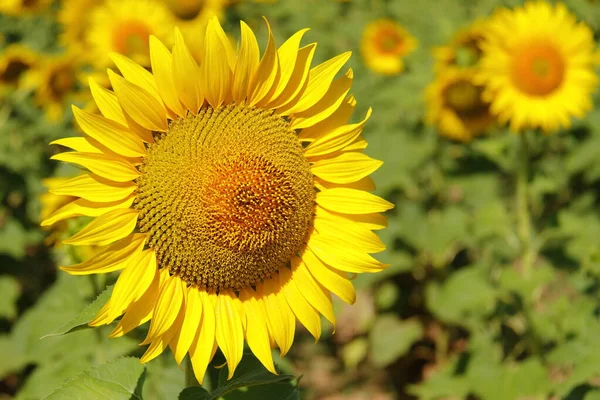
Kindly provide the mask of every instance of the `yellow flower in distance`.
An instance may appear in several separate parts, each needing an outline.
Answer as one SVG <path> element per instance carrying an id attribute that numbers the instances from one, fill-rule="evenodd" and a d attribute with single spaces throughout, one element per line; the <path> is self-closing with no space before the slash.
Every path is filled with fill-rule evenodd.
<path id="1" fill-rule="evenodd" d="M 485 21 L 481 20 L 477 20 L 468 27 L 456 33 L 448 45 L 436 48 L 433 52 L 435 59 L 435 68 L 436 72 L 452 67 L 464 67 L 468 68 L 476 65 L 479 61 L 482 55 L 481 45 L 485 30 Z"/>
<path id="2" fill-rule="evenodd" d="M 108 53 L 115 52 L 125 55 L 145 67 L 150 66 L 149 47 L 148 39 L 151 34 L 164 42 L 168 42 L 174 25 L 174 21 L 170 12 L 162 2 L 155 0 L 106 0 L 104 3 L 94 8 L 89 17 L 89 25 L 86 30 L 85 42 L 90 47 L 88 61 L 100 70 L 112 65 Z"/>
<path id="3" fill-rule="evenodd" d="M 228 0 L 164 0 L 164 2 L 178 20 L 178 26 L 184 26 L 187 24 L 192 24 L 195 22 L 207 22 L 209 18 L 213 15 L 220 17 L 226 5 L 228 4 Z"/>
<path id="4" fill-rule="evenodd" d="M 61 269 L 76 275 L 122 271 L 110 298 L 90 325 L 106 325 L 123 315 L 110 337 L 117 337 L 150 320 L 142 363 L 151 360 L 169 346 L 179 364 L 188 352 L 199 382 L 218 345 L 227 359 L 230 379 L 242 357 L 244 339 L 266 368 L 274 372 L 271 348 L 277 346 L 284 355 L 292 345 L 297 319 L 318 339 L 321 332 L 320 313 L 334 324 L 331 293 L 352 304 L 356 295 L 346 273 L 378 272 L 387 266 L 370 256 L 385 249 L 373 230 L 384 228 L 386 220 L 380 213 L 392 208 L 390 203 L 368 192 L 375 187 L 368 175 L 382 164 L 363 154 L 366 143 L 360 134 L 371 112 L 359 123 L 347 124 L 356 103 L 349 93 L 353 78 L 352 69 L 335 78 L 351 55 L 347 52 L 311 68 L 316 44 L 299 45 L 306 30 L 299 31 L 277 48 L 271 32 L 262 58 L 253 31 L 242 21 L 240 47 L 236 52 L 215 16 L 207 25 L 204 57 L 199 65 L 191 56 L 180 32 L 176 28 L 172 52 L 153 36 L 150 40 L 152 73 L 118 53 L 111 55 L 122 75 L 108 71 L 114 93 L 91 82 L 91 90 L 102 115 L 91 114 L 74 107 L 75 118 L 87 136 L 65 144 L 75 150 L 51 158 L 79 165 L 88 170 L 52 192 L 81 198 L 80 206 L 63 213 L 61 219 L 80 214 L 97 217 L 65 244 L 108 246 L 90 260 Z"/>
<path id="5" fill-rule="evenodd" d="M 2 0 L 0 3 L 0 13 L 16 16 L 21 16 L 24 14 L 32 14 L 40 12 L 45 10 L 49 7 L 53 0 Z"/>
<path id="6" fill-rule="evenodd" d="M 473 69 L 463 69 L 449 68 L 440 73 L 436 79 L 425 90 L 427 108 L 426 119 L 429 123 L 437 126 L 438 132 L 442 135 L 452 139 L 467 142 L 483 132 L 493 123 L 494 119 L 489 112 L 489 104 L 482 99 L 483 87 L 475 82 L 475 73 Z"/>
<path id="7" fill-rule="evenodd" d="M 379 19 L 368 24 L 364 31 L 360 46 L 363 60 L 367 67 L 378 73 L 388 75 L 398 74 L 404 70 L 404 64 L 403 57 L 414 51 L 418 44 L 417 40 L 406 31 L 403 27 L 392 20 L 386 19 Z"/>
<path id="8" fill-rule="evenodd" d="M 24 46 L 17 44 L 12 44 L 5 48 L 0 55 L 0 94 L 2 94 L 8 90 L 13 90 L 20 85 L 24 77 L 31 69 L 36 67 L 39 61 L 39 54 Z"/>
<path id="9" fill-rule="evenodd" d="M 73 48 L 77 50 L 86 50 L 85 36 L 87 31 L 90 27 L 90 16 L 95 8 L 103 4 L 104 0 L 62 0 L 57 15 L 57 21 L 61 24 L 60 43 L 67 48 Z"/>
<path id="10" fill-rule="evenodd" d="M 481 79 L 486 82 L 487 89 L 484 95 L 492 102 L 491 110 L 503 123 L 510 121 L 510 128 L 516 131 L 527 128 L 540 128 L 547 133 L 563 127 L 570 127 L 571 117 L 582 117 L 592 106 L 591 94 L 597 86 L 597 78 L 593 69 L 594 42 L 592 31 L 584 23 L 578 23 L 562 4 L 553 5 L 543 2 L 530 2 L 521 7 L 510 10 L 502 9 L 493 16 L 487 26 L 486 35 L 483 45 L 484 55 L 481 61 Z"/>

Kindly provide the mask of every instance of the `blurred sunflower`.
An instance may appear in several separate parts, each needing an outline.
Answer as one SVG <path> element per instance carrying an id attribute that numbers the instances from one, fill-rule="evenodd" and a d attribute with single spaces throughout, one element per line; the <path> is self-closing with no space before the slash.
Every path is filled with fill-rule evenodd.
<path id="1" fill-rule="evenodd" d="M 37 13 L 45 10 L 52 4 L 53 0 L 2 0 L 0 3 L 0 13 L 17 16 L 21 16 L 25 14 Z"/>
<path id="2" fill-rule="evenodd" d="M 363 60 L 367 67 L 378 73 L 388 75 L 392 75 L 400 73 L 404 70 L 404 64 L 403 57 L 409 54 L 415 50 L 418 44 L 417 40 L 404 29 L 403 27 L 392 20 L 384 19 L 379 19 L 368 24 L 364 30 L 360 47 Z"/>
<path id="3" fill-rule="evenodd" d="M 348 94 L 352 81 L 352 71 L 334 79 L 351 55 L 348 51 L 310 69 L 316 45 L 299 46 L 306 29 L 296 33 L 277 49 L 271 31 L 262 59 L 254 33 L 245 23 L 241 22 L 241 43 L 237 54 L 215 16 L 207 26 L 203 61 L 199 66 L 191 56 L 180 32 L 176 29 L 172 53 L 155 36 L 150 38 L 152 73 L 122 55 L 111 55 L 123 76 L 108 70 L 113 92 L 92 83 L 92 93 L 103 115 L 91 114 L 74 107 L 75 119 L 87 135 L 71 145 L 75 152 L 56 154 L 53 159 L 80 165 L 90 171 L 52 189 L 54 194 L 76 196 L 86 203 L 61 214 L 61 219 L 76 215 L 98 216 L 64 244 L 109 246 L 84 263 L 60 268 L 77 276 L 122 270 L 111 297 L 90 325 L 108 324 L 123 315 L 110 337 L 117 337 L 150 320 L 149 332 L 143 343 L 150 345 L 140 361 L 148 362 L 169 346 L 179 364 L 188 352 L 198 381 L 202 382 L 206 367 L 219 346 L 227 359 L 230 379 L 242 357 L 244 340 L 269 371 L 275 372 L 270 348 L 277 346 L 284 355 L 293 343 L 296 318 L 318 339 L 321 332 L 320 312 L 334 324 L 331 293 L 352 304 L 356 295 L 346 273 L 377 272 L 387 267 L 369 254 L 383 251 L 384 245 L 372 231 L 387 225 L 381 213 L 394 206 L 364 189 L 374 186 L 368 175 L 382 164 L 361 153 L 367 144 L 360 134 L 371 112 L 359 123 L 347 124 L 356 103 Z"/>
<path id="4" fill-rule="evenodd" d="M 0 95 L 4 94 L 8 91 L 12 91 L 19 86 L 27 72 L 34 68 L 36 68 L 40 58 L 39 54 L 31 50 L 27 47 L 17 44 L 12 44 L 5 48 L 0 55 Z"/>
<path id="5" fill-rule="evenodd" d="M 147 68 L 150 64 L 148 36 L 152 35 L 168 43 L 174 24 L 173 17 L 166 6 L 161 2 L 154 0 L 106 0 L 104 3 L 94 8 L 89 17 L 89 25 L 86 30 L 86 42 L 90 47 L 89 61 L 98 71 L 112 65 L 108 53 L 117 52 L 127 56 Z"/>
<path id="6" fill-rule="evenodd" d="M 47 119 L 54 122 L 59 120 L 63 115 L 67 104 L 81 97 L 82 94 L 78 91 L 80 85 L 78 80 L 79 72 L 78 53 L 69 52 L 59 55 L 49 55 L 41 59 L 37 67 L 28 74 L 24 85 L 36 90 L 35 91 L 35 101 L 37 105 L 43 108 L 45 115 Z"/>
<path id="7" fill-rule="evenodd" d="M 187 25 L 195 26 L 195 23 L 199 22 L 205 24 L 213 14 L 219 18 L 222 16 L 223 10 L 228 4 L 228 0 L 164 0 L 164 2 L 171 11 L 177 20 L 177 25 L 183 29 Z"/>
<path id="8" fill-rule="evenodd" d="M 428 123 L 436 125 L 440 134 L 455 140 L 466 142 L 470 141 L 476 136 L 482 133 L 493 123 L 494 119 L 489 112 L 489 104 L 482 99 L 483 86 L 475 83 L 475 71 L 471 69 L 462 69 L 448 68 L 437 77 L 425 90 L 427 107 L 426 118 Z"/>
<path id="9" fill-rule="evenodd" d="M 570 125 L 571 117 L 582 117 L 592 106 L 591 95 L 597 85 L 597 78 L 592 66 L 595 45 L 592 31 L 584 23 L 578 23 L 562 4 L 553 5 L 543 2 L 530 2 L 512 10 L 501 9 L 490 19 L 482 46 L 484 53 L 481 63 L 481 79 L 487 84 L 484 96 L 492 102 L 491 111 L 503 122 L 510 121 L 511 129 L 516 131 L 526 128 L 540 128 L 547 133 Z"/>
<path id="10" fill-rule="evenodd" d="M 481 45 L 485 29 L 485 21 L 481 20 L 477 20 L 468 27 L 456 33 L 448 45 L 439 47 L 434 49 L 435 67 L 436 72 L 452 67 L 467 68 L 477 65 L 482 55 Z"/>
<path id="11" fill-rule="evenodd" d="M 57 19 L 61 26 L 60 42 L 64 47 L 80 50 L 85 48 L 85 38 L 86 32 L 89 28 L 90 16 L 93 12 L 94 8 L 103 4 L 104 0 L 62 0 L 57 15 Z"/>

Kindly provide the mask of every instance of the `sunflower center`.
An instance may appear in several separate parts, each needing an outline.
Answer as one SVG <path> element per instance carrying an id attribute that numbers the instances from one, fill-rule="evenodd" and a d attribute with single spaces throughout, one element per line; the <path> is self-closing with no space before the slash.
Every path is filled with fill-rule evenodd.
<path id="1" fill-rule="evenodd" d="M 487 105 L 483 102 L 481 97 L 483 89 L 467 80 L 459 80 L 449 85 L 444 91 L 443 94 L 446 104 L 458 114 L 462 116 L 468 116 L 478 114 L 483 111 L 487 110 Z"/>
<path id="2" fill-rule="evenodd" d="M 562 55 L 554 45 L 533 43 L 525 46 L 515 53 L 513 60 L 511 75 L 516 86 L 523 92 L 533 96 L 545 96 L 556 90 L 563 83 L 565 72 L 565 63 Z"/>
<path id="3" fill-rule="evenodd" d="M 8 63 L 3 73 L 0 74 L 0 82 L 9 83 L 16 83 L 20 77 L 22 73 L 29 69 L 29 65 L 21 60 L 17 59 L 8 62 Z"/>
<path id="4" fill-rule="evenodd" d="M 165 134 L 157 134 L 142 166 L 136 207 L 140 212 L 138 228 L 149 236 L 148 244 L 155 250 L 160 267 L 166 267 L 190 285 L 210 290 L 237 290 L 253 286 L 270 277 L 280 268 L 285 267 L 303 244 L 312 224 L 315 193 L 312 174 L 299 141 L 287 122 L 271 112 L 251 107 L 236 105 L 216 108 L 206 107 L 196 116 L 188 116 L 172 122 Z"/>
<path id="5" fill-rule="evenodd" d="M 391 28 L 386 28 L 381 31 L 378 36 L 377 41 L 378 47 L 381 53 L 388 54 L 396 54 L 401 53 L 404 45 L 404 39 L 400 33 L 395 30 Z"/>
<path id="6" fill-rule="evenodd" d="M 179 19 L 184 20 L 191 20 L 197 17 L 203 9 L 205 4 L 205 0 L 168 0 L 167 2 L 168 6 L 171 10 Z"/>
<path id="7" fill-rule="evenodd" d="M 121 24 L 113 31 L 113 44 L 116 52 L 127 55 L 140 54 L 148 54 L 149 50 L 149 37 L 151 33 L 146 24 L 139 21 L 131 20 Z"/>

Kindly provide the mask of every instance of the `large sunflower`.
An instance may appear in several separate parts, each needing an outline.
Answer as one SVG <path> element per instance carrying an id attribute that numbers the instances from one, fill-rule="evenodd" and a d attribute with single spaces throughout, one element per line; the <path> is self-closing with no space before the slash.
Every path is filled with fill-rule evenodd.
<path id="1" fill-rule="evenodd" d="M 401 73 L 405 68 L 403 57 L 411 53 L 416 49 L 418 42 L 407 30 L 393 20 L 385 19 L 380 19 L 370 22 L 364 29 L 360 48 L 363 59 L 366 66 L 376 72 L 381 74 L 390 75 Z"/>
<path id="2" fill-rule="evenodd" d="M 168 42 L 174 23 L 172 15 L 162 2 L 155 0 L 106 0 L 91 11 L 89 18 L 89 25 L 86 29 L 85 41 L 89 47 L 89 62 L 100 70 L 113 64 L 107 55 L 111 52 L 116 52 L 127 56 L 145 67 L 150 66 L 149 46 L 148 39 L 151 34 L 164 42 Z"/>
<path id="3" fill-rule="evenodd" d="M 591 94 L 597 86 L 597 78 L 592 67 L 594 51 L 593 33 L 585 24 L 577 22 L 562 4 L 551 5 L 545 2 L 531 2 L 512 10 L 501 9 L 492 18 L 488 24 L 483 45 L 484 55 L 481 61 L 482 77 L 488 88 L 484 95 L 492 101 L 491 110 L 503 122 L 509 121 L 513 130 L 538 127 L 547 132 L 570 126 L 571 117 L 581 117 L 592 105 Z"/>
<path id="4" fill-rule="evenodd" d="M 359 123 L 347 124 L 356 102 L 348 95 L 352 81 L 352 70 L 334 79 L 351 54 L 346 52 L 310 69 L 316 44 L 299 47 L 306 30 L 299 31 L 277 49 L 270 28 L 268 44 L 261 59 L 254 33 L 242 21 L 240 49 L 236 52 L 215 17 L 207 25 L 204 57 L 199 65 L 192 58 L 180 32 L 176 29 L 172 53 L 156 38 L 150 37 L 152 73 L 122 55 L 111 55 L 122 75 L 108 71 L 114 93 L 92 83 L 91 91 L 103 115 L 90 114 L 74 107 L 75 118 L 87 136 L 73 140 L 70 146 L 76 151 L 53 155 L 54 159 L 79 165 L 88 171 L 51 191 L 80 198 L 58 212 L 61 218 L 88 214 L 97 218 L 64 243 L 75 245 L 97 244 L 108 247 L 89 260 L 61 269 L 77 275 L 122 271 L 109 300 L 90 325 L 108 324 L 123 315 L 110 337 L 117 337 L 151 320 L 145 343 L 150 345 L 140 361 L 148 362 L 170 346 L 178 363 L 189 353 L 196 376 L 200 383 L 217 347 L 225 354 L 231 377 L 242 356 L 244 339 L 266 368 L 274 372 L 271 347 L 278 347 L 284 355 L 293 343 L 296 318 L 318 339 L 321 331 L 320 314 L 334 323 L 331 292 L 350 304 L 356 297 L 347 273 L 377 272 L 387 267 L 368 254 L 383 251 L 384 245 L 372 231 L 386 226 L 382 213 L 393 205 L 367 191 L 374 187 L 368 175 L 382 165 L 361 152 L 367 146 L 360 133 L 371 112 Z"/>
<path id="5" fill-rule="evenodd" d="M 467 142 L 483 132 L 493 123 L 494 119 L 489 112 L 489 104 L 482 97 L 483 87 L 474 81 L 475 73 L 473 69 L 465 69 L 449 68 L 437 74 L 439 75 L 425 90 L 427 107 L 426 120 L 430 123 L 436 125 L 439 133 L 444 136 L 460 141 Z"/>

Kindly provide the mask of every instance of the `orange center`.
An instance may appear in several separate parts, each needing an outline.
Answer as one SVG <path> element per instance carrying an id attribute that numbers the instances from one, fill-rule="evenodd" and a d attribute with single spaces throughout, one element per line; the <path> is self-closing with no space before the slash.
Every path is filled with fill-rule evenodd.
<path id="1" fill-rule="evenodd" d="M 402 53 L 404 46 L 404 37 L 396 30 L 390 27 L 391 28 L 382 28 L 378 33 L 375 39 L 376 45 L 380 53 L 385 54 L 389 54 L 393 55 Z"/>
<path id="2" fill-rule="evenodd" d="M 149 37 L 151 32 L 147 25 L 147 24 L 139 21 L 132 20 L 121 23 L 114 31 L 113 36 L 113 45 L 116 52 L 127 55 L 140 54 L 149 54 Z"/>
<path id="3" fill-rule="evenodd" d="M 551 93 L 561 86 L 564 79 L 565 71 L 565 67 L 564 58 L 554 45 L 543 43 L 531 43 L 520 48 L 513 56 L 511 68 L 511 76 L 514 83 L 522 92 L 534 96 L 545 96 Z"/>

